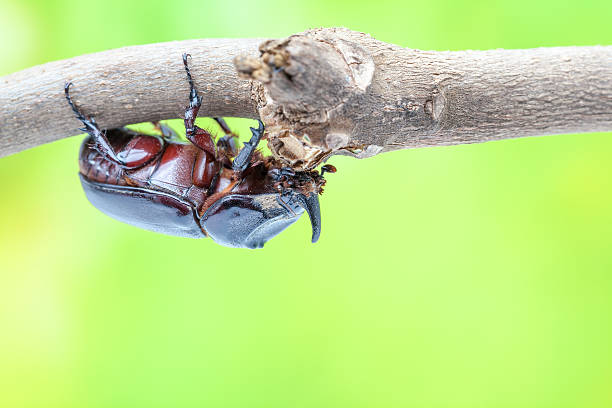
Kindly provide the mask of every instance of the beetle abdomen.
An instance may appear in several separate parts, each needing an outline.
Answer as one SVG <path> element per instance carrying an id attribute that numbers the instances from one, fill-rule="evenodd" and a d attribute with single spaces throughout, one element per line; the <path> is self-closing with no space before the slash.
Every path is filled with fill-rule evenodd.
<path id="1" fill-rule="evenodd" d="M 125 223 L 156 232 L 171 235 L 194 238 L 203 238 L 205 235 L 199 225 L 194 208 L 190 203 L 172 195 L 147 189 L 99 183 L 88 180 L 82 175 L 80 175 L 82 185 L 88 199 L 94 206 L 107 215 Z"/>

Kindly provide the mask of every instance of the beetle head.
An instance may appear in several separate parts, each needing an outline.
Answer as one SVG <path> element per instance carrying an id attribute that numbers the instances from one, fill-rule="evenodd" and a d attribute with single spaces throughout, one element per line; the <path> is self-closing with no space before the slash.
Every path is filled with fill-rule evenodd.
<path id="1" fill-rule="evenodd" d="M 306 209 L 310 217 L 313 231 L 312 240 L 313 244 L 319 239 L 321 227 L 319 203 L 317 195 L 313 193 L 308 196 L 298 193 L 283 195 L 273 193 L 253 195 L 230 194 L 215 202 L 203 215 L 201 224 L 211 238 L 219 244 L 232 247 L 261 248 L 269 240 L 281 232 L 296 221 Z"/>
<path id="2" fill-rule="evenodd" d="M 252 187 L 248 190 L 238 191 L 226 195 L 215 202 L 205 211 L 201 219 L 201 225 L 209 236 L 216 242 L 226 246 L 234 247 L 261 248 L 269 240 L 281 232 L 296 221 L 306 211 L 310 218 L 312 229 L 312 243 L 316 242 L 319 238 L 321 230 L 321 216 L 318 195 L 324 182 L 323 178 L 316 172 L 283 173 L 271 171 L 264 191 L 256 192 Z M 269 187 L 274 186 L 275 191 Z"/>

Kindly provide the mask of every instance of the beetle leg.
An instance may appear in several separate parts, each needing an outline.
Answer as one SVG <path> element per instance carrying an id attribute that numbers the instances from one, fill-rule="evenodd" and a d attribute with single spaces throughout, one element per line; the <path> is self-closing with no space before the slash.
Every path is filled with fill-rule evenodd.
<path id="1" fill-rule="evenodd" d="M 74 104 L 69 93 L 69 89 L 73 82 L 67 82 L 64 89 L 66 98 L 70 107 L 71 107 L 77 118 L 79 120 L 83 123 L 84 127 L 79 129 L 89 134 L 95 140 L 96 149 L 110 160 L 122 166 L 126 165 L 117 155 L 106 136 L 106 132 L 101 131 L 93 117 L 89 118 L 83 115 Z"/>
<path id="2" fill-rule="evenodd" d="M 249 165 L 253 154 L 257 146 L 263 135 L 264 131 L 264 126 L 262 121 L 258 120 L 259 125 L 257 129 L 251 127 L 252 136 L 250 140 L 244 144 L 244 146 L 238 154 L 234 160 L 232 164 L 232 170 L 239 172 L 243 172 Z"/>
<path id="3" fill-rule="evenodd" d="M 287 181 L 289 176 L 290 177 L 295 176 L 295 172 L 292 168 L 288 167 L 282 167 L 281 169 L 277 168 L 270 170 L 270 174 L 273 180 L 273 181 L 278 182 L 282 182 L 280 183 Z"/>
<path id="4" fill-rule="evenodd" d="M 238 146 L 238 136 L 233 132 L 231 130 L 223 118 L 213 118 L 219 125 L 225 134 L 217 140 L 217 148 L 219 152 L 223 152 L 226 157 L 231 158 L 235 157 L 237 154 L 239 149 Z"/>
<path id="5" fill-rule="evenodd" d="M 238 139 L 237 134 L 233 133 L 223 118 L 213 118 L 219 125 L 225 134 L 217 140 L 217 148 L 218 152 L 223 154 L 227 159 L 235 157 L 238 151 Z"/>
<path id="6" fill-rule="evenodd" d="M 236 136 L 231 130 L 223 118 L 215 118 L 217 117 L 213 118 L 219 125 L 225 134 L 229 136 L 236 137 Z"/>
<path id="7" fill-rule="evenodd" d="M 215 146 L 213 142 L 211 134 L 207 131 L 195 125 L 195 121 L 202 102 L 202 97 L 200 96 L 195 88 L 188 64 L 187 58 L 191 56 L 185 53 L 183 56 L 183 60 L 190 88 L 190 96 L 189 94 L 190 104 L 186 108 L 184 116 L 184 120 L 187 139 L 196 146 L 203 150 L 215 155 Z"/>
<path id="8" fill-rule="evenodd" d="M 277 197 L 277 202 L 290 213 L 294 216 L 296 215 L 294 210 L 290 207 L 289 203 L 291 203 L 292 199 L 292 195 L 289 193 L 284 192 L 286 191 L 282 191 Z M 283 197 L 287 197 L 288 198 L 288 202 L 283 201 Z"/>
<path id="9" fill-rule="evenodd" d="M 215 173 L 215 174 L 212 179 L 208 188 L 207 193 L 208 196 L 212 195 L 216 189 L 218 185 L 219 178 L 221 177 L 221 169 L 219 172 Z"/>
<path id="10" fill-rule="evenodd" d="M 180 139 L 177 133 L 171 128 L 167 125 L 158 121 L 153 121 L 151 122 L 156 130 L 161 133 L 163 138 L 168 141 L 175 141 L 180 140 Z"/>
<path id="11" fill-rule="evenodd" d="M 225 135 L 217 140 L 217 149 L 220 154 L 219 156 L 224 155 L 228 160 L 236 156 L 238 150 L 237 145 L 237 138 L 231 136 Z M 231 161 L 230 164 L 231 166 Z"/>

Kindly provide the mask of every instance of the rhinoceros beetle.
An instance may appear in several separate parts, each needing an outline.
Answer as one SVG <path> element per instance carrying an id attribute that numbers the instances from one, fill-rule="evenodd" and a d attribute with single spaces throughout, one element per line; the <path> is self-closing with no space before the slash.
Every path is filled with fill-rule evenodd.
<path id="1" fill-rule="evenodd" d="M 209 132 L 194 125 L 202 100 L 194 86 L 188 63 L 189 54 L 183 54 L 183 61 L 190 87 L 189 102 L 184 114 L 187 143 L 181 142 L 173 131 L 165 125 L 154 122 L 158 135 L 143 134 L 124 128 L 101 130 L 93 117 L 87 117 L 77 108 L 70 96 L 70 82 L 65 85 L 65 95 L 69 105 L 84 126 L 82 130 L 90 135 L 82 142 L 79 158 L 80 179 L 87 197 L 92 204 L 106 214 L 128 224 L 165 234 L 196 238 L 210 237 L 219 244 L 232 247 L 261 248 L 268 241 L 297 220 L 304 211 L 308 213 L 312 227 L 312 242 L 317 242 L 321 231 L 321 219 L 318 197 L 325 183 L 323 172 L 334 172 L 335 168 L 330 165 L 323 166 L 320 174 L 316 171 L 296 171 L 283 165 L 272 157 L 264 157 L 256 148 L 264 133 L 264 125 L 260 120 L 258 128 L 251 128 L 252 136 L 239 152 L 237 148 L 237 138 L 222 118 L 214 118 L 225 134 L 215 144 Z"/>

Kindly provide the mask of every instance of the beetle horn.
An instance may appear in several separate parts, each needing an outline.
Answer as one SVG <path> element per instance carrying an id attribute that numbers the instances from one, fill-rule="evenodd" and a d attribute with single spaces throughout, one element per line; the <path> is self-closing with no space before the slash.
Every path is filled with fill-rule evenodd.
<path id="1" fill-rule="evenodd" d="M 307 212 L 310 218 L 312 229 L 312 244 L 318 241 L 321 231 L 321 220 L 320 207 L 318 198 L 318 194 L 313 192 L 307 196 L 303 194 L 297 194 L 297 200 L 298 204 L 304 208 Z"/>

